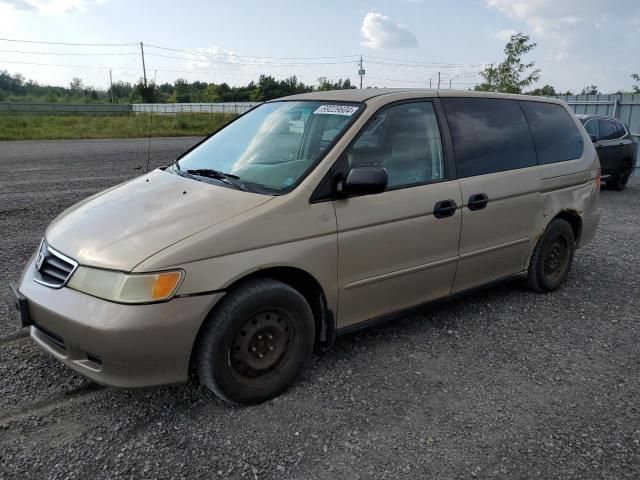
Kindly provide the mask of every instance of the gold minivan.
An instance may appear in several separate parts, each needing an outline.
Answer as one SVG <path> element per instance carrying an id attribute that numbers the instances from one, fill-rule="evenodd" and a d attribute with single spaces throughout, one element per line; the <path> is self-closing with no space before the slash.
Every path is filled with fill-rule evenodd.
<path id="1" fill-rule="evenodd" d="M 315 345 L 329 346 L 337 336 L 385 319 L 402 310 L 509 279 L 524 278 L 531 289 L 544 293 L 555 290 L 566 280 L 575 250 L 593 239 L 599 219 L 600 166 L 596 152 L 584 128 L 562 101 L 547 98 L 454 91 L 366 89 L 303 94 L 263 103 L 196 145 L 171 164 L 92 196 L 66 210 L 52 222 L 14 290 L 20 317 L 38 346 L 73 369 L 99 383 L 126 388 L 183 382 L 194 372 L 203 384 L 223 399 L 235 403 L 257 403 L 280 394 L 297 378 Z"/>

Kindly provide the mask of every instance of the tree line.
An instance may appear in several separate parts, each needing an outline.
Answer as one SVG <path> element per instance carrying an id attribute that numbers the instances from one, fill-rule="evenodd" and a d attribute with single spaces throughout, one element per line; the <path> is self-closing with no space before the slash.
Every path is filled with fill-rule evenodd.
<path id="1" fill-rule="evenodd" d="M 309 85 L 299 81 L 295 75 L 283 80 L 276 80 L 273 76 L 261 75 L 257 82 L 252 81 L 244 86 L 231 86 L 226 83 L 210 83 L 198 81 L 191 82 L 181 78 L 172 83 L 156 84 L 152 82 L 145 84 L 142 79 L 134 84 L 122 81 L 113 82 L 113 86 L 105 90 L 85 85 L 80 78 L 74 78 L 67 87 L 41 85 L 31 80 L 27 80 L 20 74 L 13 75 L 6 71 L 0 71 L 0 101 L 9 101 L 62 103 L 140 103 L 259 102 L 294 94 L 328 90 L 356 88 L 349 79 L 333 81 L 322 77 L 318 79 L 317 85 Z"/>

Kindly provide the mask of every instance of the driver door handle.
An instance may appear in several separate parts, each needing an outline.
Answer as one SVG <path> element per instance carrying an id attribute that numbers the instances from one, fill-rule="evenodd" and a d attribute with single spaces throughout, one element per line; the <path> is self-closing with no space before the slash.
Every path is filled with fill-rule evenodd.
<path id="1" fill-rule="evenodd" d="M 449 217 L 454 215 L 457 209 L 457 205 L 455 201 L 451 199 L 439 201 L 434 205 L 433 213 L 434 217 L 439 219 Z"/>

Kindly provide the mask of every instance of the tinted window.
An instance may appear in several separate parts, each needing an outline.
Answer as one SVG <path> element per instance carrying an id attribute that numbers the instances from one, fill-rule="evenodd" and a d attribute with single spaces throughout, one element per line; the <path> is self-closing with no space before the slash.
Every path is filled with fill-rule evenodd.
<path id="1" fill-rule="evenodd" d="M 529 167 L 537 164 L 535 150 L 529 129 L 521 109 L 517 101 L 476 98 L 443 98 L 442 103 L 446 112 L 454 147 L 458 177 L 466 177 L 514 169 Z"/>
<path id="2" fill-rule="evenodd" d="M 588 134 L 597 136 L 595 137 L 599 139 L 599 134 L 598 121 L 595 119 L 591 119 L 586 122 L 584 126 Z"/>
<path id="3" fill-rule="evenodd" d="M 549 103 L 524 101 L 520 102 L 530 127 L 538 157 L 539 163 L 546 164 L 575 159 L 582 155 L 583 147 L 582 137 L 573 119 L 565 109 L 560 105 Z"/>
<path id="4" fill-rule="evenodd" d="M 617 138 L 620 138 L 625 136 L 626 135 L 626 131 L 624 126 L 620 123 L 618 122 L 614 122 L 615 125 L 617 129 Z"/>
<path id="5" fill-rule="evenodd" d="M 426 183 L 443 178 L 444 174 L 441 138 L 435 113 L 431 102 L 417 102 L 397 105 L 383 110 L 373 117 L 347 152 L 349 168 L 365 166 L 381 166 L 387 169 L 388 176 L 388 188 L 407 186 Z"/>
<path id="6" fill-rule="evenodd" d="M 599 119 L 598 122 L 600 131 L 599 140 L 607 140 L 614 139 L 618 137 L 617 129 L 612 121 L 604 119 Z"/>

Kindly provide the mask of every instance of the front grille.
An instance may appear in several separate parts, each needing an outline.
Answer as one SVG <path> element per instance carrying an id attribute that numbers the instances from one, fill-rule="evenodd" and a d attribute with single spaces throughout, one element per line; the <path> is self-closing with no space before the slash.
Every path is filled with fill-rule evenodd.
<path id="1" fill-rule="evenodd" d="M 56 251 L 48 246 L 47 242 L 43 240 L 40 247 L 36 260 L 34 280 L 43 285 L 53 288 L 60 288 L 64 286 L 75 270 L 78 265 L 75 261 Z"/>

